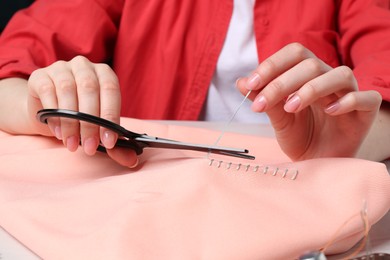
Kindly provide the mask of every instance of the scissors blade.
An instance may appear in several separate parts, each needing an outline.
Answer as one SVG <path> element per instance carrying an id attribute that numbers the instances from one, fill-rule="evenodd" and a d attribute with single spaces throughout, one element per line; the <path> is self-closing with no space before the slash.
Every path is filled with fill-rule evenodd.
<path id="1" fill-rule="evenodd" d="M 146 134 L 141 134 L 130 131 L 115 123 L 102 118 L 76 111 L 60 109 L 45 109 L 38 111 L 37 118 L 43 123 L 47 123 L 47 119 L 51 117 L 65 117 L 87 122 L 109 129 L 117 133 L 125 139 L 118 139 L 116 145 L 117 146 L 133 149 L 138 155 L 142 153 L 143 148 L 147 147 L 164 148 L 173 149 L 192 150 L 206 152 L 254 160 L 254 156 L 248 154 L 248 150 L 244 149 L 228 148 L 227 147 L 213 146 L 198 144 L 187 143 L 161 138 L 149 136 Z M 107 150 L 103 146 L 99 145 L 98 151 L 103 151 Z"/>
<path id="2" fill-rule="evenodd" d="M 203 144 L 198 144 L 182 142 L 166 139 L 155 137 L 145 136 L 133 138 L 138 142 L 144 143 L 145 147 L 162 148 L 173 149 L 190 150 L 203 152 L 207 152 L 224 155 L 236 157 L 246 159 L 254 160 L 255 158 L 254 156 L 247 154 L 250 152 L 246 149 L 243 149 L 226 147 L 205 145 Z"/>

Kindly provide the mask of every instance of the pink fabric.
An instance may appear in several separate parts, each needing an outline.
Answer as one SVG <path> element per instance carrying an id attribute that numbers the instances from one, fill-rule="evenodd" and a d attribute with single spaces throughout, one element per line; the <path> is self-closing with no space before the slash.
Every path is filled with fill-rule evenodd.
<path id="1" fill-rule="evenodd" d="M 220 145 L 248 148 L 256 157 L 256 162 L 224 157 L 216 158 L 211 166 L 203 153 L 183 151 L 148 149 L 141 157 L 140 166 L 135 170 L 120 167 L 103 154 L 90 157 L 84 155 L 80 149 L 75 153 L 70 153 L 54 139 L 42 137 L 14 136 L 0 133 L 0 225 L 11 234 L 44 259 L 291 259 L 308 250 L 315 250 L 324 246 L 344 222 L 360 212 L 366 202 L 369 221 L 373 225 L 390 209 L 390 178 L 383 164 L 356 159 L 336 158 L 318 159 L 292 163 L 282 153 L 273 139 L 227 133 L 221 141 Z M 125 119 L 121 122 L 127 129 L 179 140 L 212 144 L 220 133 L 202 129 L 161 125 L 137 120 Z M 363 225 L 361 219 L 357 217 L 344 227 L 328 253 L 338 253 L 348 250 L 362 237 Z M 256 165 L 264 165 L 256 171 Z M 291 179 L 299 171 L 296 180 Z M 269 167 L 264 175 L 265 164 Z"/>

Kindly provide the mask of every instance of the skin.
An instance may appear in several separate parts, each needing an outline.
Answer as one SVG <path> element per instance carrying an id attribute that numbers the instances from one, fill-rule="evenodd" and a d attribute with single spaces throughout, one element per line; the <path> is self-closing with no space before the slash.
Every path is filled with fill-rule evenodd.
<path id="1" fill-rule="evenodd" d="M 36 120 L 36 112 L 43 108 L 60 108 L 76 110 L 104 118 L 120 124 L 120 92 L 118 80 L 114 72 L 106 64 L 93 64 L 84 57 L 78 56 L 68 62 L 58 61 L 47 67 L 34 71 L 28 81 L 20 78 L 11 78 L 0 81 L 0 95 L 5 98 L 1 108 L 0 117 L 2 122 L 0 128 L 8 132 L 16 134 L 38 134 L 48 136 L 53 136 L 62 141 L 69 151 L 76 151 L 81 141 L 84 152 L 89 155 L 94 155 L 100 139 L 111 157 L 120 164 L 129 167 L 136 167 L 138 159 L 134 151 L 126 149 L 114 148 L 117 138 L 117 134 L 102 128 L 87 123 L 77 124 L 74 120 L 64 119 L 59 120 L 49 119 L 48 127 Z M 6 111 L 13 111 L 17 112 L 11 115 Z"/>
<path id="2" fill-rule="evenodd" d="M 389 122 L 389 110 L 384 107 L 380 113 L 381 97 L 377 91 L 358 91 L 358 85 L 351 69 L 345 66 L 333 68 L 323 62 L 302 45 L 295 43 L 286 46 L 260 64 L 251 76 L 237 80 L 237 87 L 244 94 L 251 90 L 250 99 L 253 100 L 252 110 L 256 112 L 267 112 L 279 143 L 283 151 L 293 160 L 302 160 L 323 157 L 365 157 L 376 160 L 382 160 L 389 157 L 389 149 L 381 146 L 382 150 L 370 158 L 366 149 L 373 150 L 378 148 L 364 142 L 369 133 L 372 143 L 378 143 L 379 134 L 385 127 L 383 121 Z M 371 125 L 380 124 L 370 132 Z"/>
<path id="3" fill-rule="evenodd" d="M 244 95 L 251 89 L 250 98 L 253 102 L 252 109 L 256 112 L 265 112 L 269 115 L 279 143 L 284 152 L 293 160 L 301 160 L 321 157 L 374 157 L 369 159 L 379 160 L 390 157 L 386 144 L 373 156 L 370 150 L 375 149 L 375 145 L 379 144 L 384 131 L 390 124 L 388 108 L 381 109 L 381 96 L 375 91 L 358 91 L 357 83 L 351 70 L 344 66 L 332 68 L 319 59 L 302 45 L 295 43 L 286 46 L 261 63 L 249 77 L 243 77 L 237 81 L 237 87 Z M 76 110 L 98 116 L 119 123 L 120 117 L 120 90 L 118 80 L 115 74 L 107 65 L 92 63 L 83 57 L 79 56 L 67 62 L 59 61 L 47 67 L 34 71 L 28 80 L 17 78 L 0 80 L 0 94 L 3 98 L 0 109 L 0 129 L 17 134 L 36 134 L 53 136 L 62 141 L 71 152 L 77 150 L 80 139 L 86 154 L 93 155 L 100 140 L 108 150 L 108 154 L 121 165 L 132 167 L 137 165 L 137 157 L 133 151 L 113 148 L 118 136 L 107 130 L 86 123 L 79 125 L 69 120 L 50 120 L 48 126 L 39 123 L 35 117 L 37 110 L 44 108 L 59 108 Z M 11 116 L 7 111 L 16 111 Z"/>

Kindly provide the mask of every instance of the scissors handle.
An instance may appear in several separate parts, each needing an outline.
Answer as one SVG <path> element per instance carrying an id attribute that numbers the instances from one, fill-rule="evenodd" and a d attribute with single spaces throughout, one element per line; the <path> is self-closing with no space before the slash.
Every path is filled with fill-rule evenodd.
<path id="1" fill-rule="evenodd" d="M 134 138 L 142 135 L 143 134 L 136 133 L 128 130 L 118 124 L 108 120 L 88 114 L 76 111 L 64 109 L 42 109 L 37 112 L 37 119 L 41 122 L 47 124 L 47 119 L 53 117 L 57 117 L 75 119 L 80 121 L 84 121 L 90 123 L 103 127 L 117 133 L 122 136 L 129 138 Z"/>

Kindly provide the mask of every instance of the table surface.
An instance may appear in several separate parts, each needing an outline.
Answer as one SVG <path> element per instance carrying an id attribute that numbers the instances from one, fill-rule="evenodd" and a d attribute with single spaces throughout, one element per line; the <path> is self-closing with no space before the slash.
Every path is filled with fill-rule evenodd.
<path id="1" fill-rule="evenodd" d="M 205 128 L 220 131 L 228 130 L 230 132 L 234 132 L 244 134 L 265 136 L 266 137 L 273 137 L 274 135 L 272 128 L 268 125 L 264 124 L 246 124 L 231 122 L 227 128 L 226 123 L 212 122 L 186 121 L 153 121 L 163 124 L 169 124 L 187 126 Z M 386 253 L 390 254 L 390 210 L 379 222 L 374 225 L 370 231 L 369 237 L 369 241 L 364 252 L 362 252 L 358 255 L 362 255 L 374 253 Z M 0 227 L 0 259 L 2 260 L 15 259 L 34 260 L 40 258 L 19 242 L 13 237 Z M 390 174 L 390 161 L 385 161 L 386 166 Z M 330 259 L 337 259 L 338 257 L 333 258 L 331 256 Z"/>

